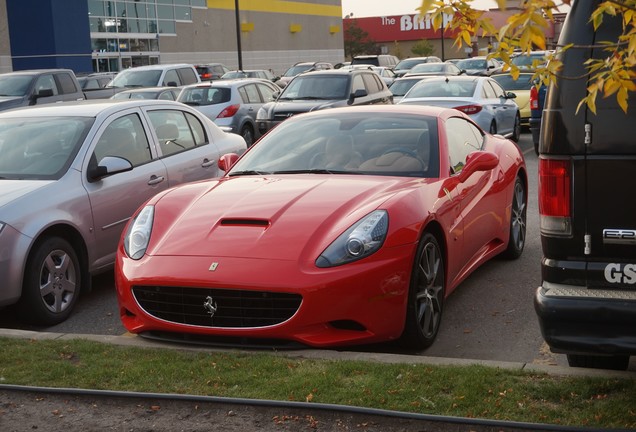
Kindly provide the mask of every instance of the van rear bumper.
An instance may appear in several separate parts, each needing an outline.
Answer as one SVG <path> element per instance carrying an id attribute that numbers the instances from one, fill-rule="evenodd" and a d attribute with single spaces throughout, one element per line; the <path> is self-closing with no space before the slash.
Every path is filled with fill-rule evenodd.
<path id="1" fill-rule="evenodd" d="M 538 318 L 542 335 L 553 352 L 571 354 L 612 355 L 636 355 L 636 291 L 604 290 L 587 289 L 586 287 L 555 284 L 544 281 L 542 286 L 537 289 L 534 300 L 534 305 Z"/>

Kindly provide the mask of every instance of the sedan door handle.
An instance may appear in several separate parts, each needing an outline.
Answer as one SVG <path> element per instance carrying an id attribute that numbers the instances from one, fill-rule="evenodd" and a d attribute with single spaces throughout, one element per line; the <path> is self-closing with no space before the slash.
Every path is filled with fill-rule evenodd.
<path id="1" fill-rule="evenodd" d="M 151 186 L 153 186 L 162 182 L 166 179 L 165 178 L 164 176 L 160 176 L 152 175 L 149 180 L 147 184 Z"/>
<path id="2" fill-rule="evenodd" d="M 203 162 L 201 166 L 204 168 L 206 168 L 214 165 L 215 164 L 215 160 L 208 160 L 206 157 Z"/>

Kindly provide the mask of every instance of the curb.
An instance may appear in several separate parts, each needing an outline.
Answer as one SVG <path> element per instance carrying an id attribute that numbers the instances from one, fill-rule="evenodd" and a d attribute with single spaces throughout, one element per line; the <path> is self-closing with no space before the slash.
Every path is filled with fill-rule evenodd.
<path id="1" fill-rule="evenodd" d="M 286 357 L 297 358 L 332 360 L 367 361 L 383 363 L 427 364 L 437 366 L 461 366 L 478 365 L 495 368 L 542 373 L 557 376 L 577 376 L 636 379 L 636 374 L 631 371 L 622 371 L 555 366 L 530 363 L 448 358 L 365 352 L 338 351 L 311 349 L 272 351 L 267 353 Z M 223 352 L 234 351 L 242 353 L 263 353 L 263 350 L 233 349 L 204 346 L 196 346 L 154 341 L 129 333 L 120 336 L 42 332 L 0 328 L 0 337 L 17 338 L 35 340 L 67 340 L 80 339 L 122 346 L 129 346 L 141 348 L 164 349 L 174 349 L 183 351 L 204 352 Z"/>

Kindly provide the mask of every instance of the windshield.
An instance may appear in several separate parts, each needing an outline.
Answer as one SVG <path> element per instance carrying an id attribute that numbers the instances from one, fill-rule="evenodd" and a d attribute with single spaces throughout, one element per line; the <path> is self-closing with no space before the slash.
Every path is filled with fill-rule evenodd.
<path id="1" fill-rule="evenodd" d="M 306 173 L 311 174 L 362 174 L 419 177 L 439 177 L 439 167 L 437 121 L 436 117 L 399 114 L 392 114 L 386 111 L 374 112 L 339 113 L 340 109 L 332 108 L 327 114 L 317 117 L 299 115 L 283 122 L 260 140 L 229 172 L 228 176 L 247 175 L 290 174 Z"/>
<path id="2" fill-rule="evenodd" d="M 48 118 L 13 118 L 0 120 L 0 174 L 0 178 L 9 179 L 58 179 L 63 174 L 81 145 L 93 122 L 94 118 L 72 117 L 52 117 Z"/>
<path id="3" fill-rule="evenodd" d="M 412 88 L 406 96 L 407 98 L 426 97 L 472 97 L 476 87 L 476 81 L 461 81 L 439 80 L 436 79 L 423 81 Z"/>
<path id="4" fill-rule="evenodd" d="M 401 61 L 395 66 L 395 70 L 410 69 L 414 66 L 416 65 L 424 62 L 424 60 L 406 59 Z"/>
<path id="5" fill-rule="evenodd" d="M 19 76 L 0 76 L 0 96 L 24 96 L 28 92 L 29 86 L 32 81 L 34 77 L 27 75 L 21 75 Z"/>
<path id="6" fill-rule="evenodd" d="M 446 65 L 441 63 L 423 63 L 413 67 L 410 71 L 411 73 L 434 72 L 443 72 Z"/>
<path id="7" fill-rule="evenodd" d="M 339 100 L 343 100 L 349 98 L 349 76 L 345 75 L 333 76 L 317 75 L 315 76 L 300 76 L 291 81 L 285 88 L 280 96 L 279 100 L 310 99 Z"/>
<path id="8" fill-rule="evenodd" d="M 414 85 L 420 81 L 419 79 L 409 79 L 405 80 L 397 80 L 393 82 L 389 89 L 393 94 L 395 96 L 404 96 Z"/>
<path id="9" fill-rule="evenodd" d="M 532 74 L 520 74 L 518 78 L 514 79 L 511 74 L 503 74 L 501 75 L 493 75 L 492 78 L 494 79 L 506 90 L 512 91 L 513 90 L 527 90 L 529 91 L 532 85 Z"/>
<path id="10" fill-rule="evenodd" d="M 109 87 L 153 87 L 158 85 L 161 74 L 161 70 L 139 70 L 129 69 L 121 72 L 117 75 L 109 85 Z"/>
<path id="11" fill-rule="evenodd" d="M 224 87 L 194 87 L 184 89 L 179 96 L 178 101 L 189 105 L 199 106 L 212 105 L 229 102 L 231 97 L 231 92 L 230 88 Z"/>
<path id="12" fill-rule="evenodd" d="M 457 66 L 461 69 L 467 69 L 465 70 L 473 69 L 477 69 L 484 70 L 487 68 L 487 64 L 485 60 L 479 59 L 468 59 L 457 62 Z"/>
<path id="13" fill-rule="evenodd" d="M 290 68 L 285 72 L 283 76 L 288 77 L 293 77 L 303 72 L 313 69 L 313 65 L 301 65 L 297 66 L 294 66 Z"/>

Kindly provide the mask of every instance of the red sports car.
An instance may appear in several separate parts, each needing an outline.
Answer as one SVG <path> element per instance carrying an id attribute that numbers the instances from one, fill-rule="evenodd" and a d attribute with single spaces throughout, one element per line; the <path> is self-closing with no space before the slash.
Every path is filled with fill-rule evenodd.
<path id="1" fill-rule="evenodd" d="M 527 175 L 522 153 L 513 141 L 486 133 L 460 111 L 436 107 L 393 105 L 337 108 L 298 115 L 284 121 L 241 156 L 224 155 L 218 163 L 227 173 L 222 178 L 182 185 L 157 195 L 140 208 L 125 230 L 116 259 L 116 281 L 121 318 L 127 330 L 147 337 L 196 341 L 258 341 L 267 345 L 286 340 L 320 348 L 398 340 L 411 349 L 422 349 L 433 343 L 439 328 L 445 298 L 478 266 L 500 253 L 512 259 L 521 255 L 525 242 Z"/>

